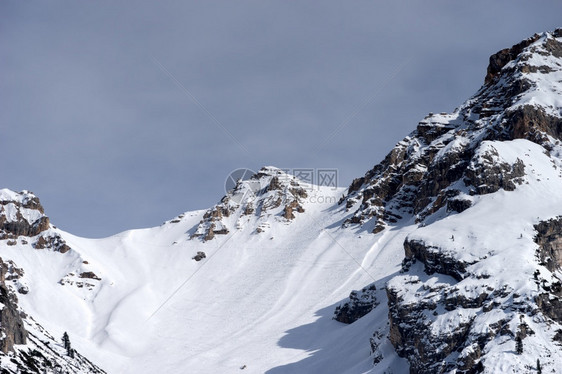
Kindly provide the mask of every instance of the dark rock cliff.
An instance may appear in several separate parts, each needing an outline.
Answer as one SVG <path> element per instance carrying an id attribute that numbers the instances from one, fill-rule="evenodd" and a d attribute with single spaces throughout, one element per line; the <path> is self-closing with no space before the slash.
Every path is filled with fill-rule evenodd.
<path id="1" fill-rule="evenodd" d="M 15 295 L 10 293 L 5 283 L 7 274 L 10 267 L 0 258 L 0 302 L 3 306 L 0 312 L 0 351 L 7 353 L 13 350 L 14 344 L 26 344 L 27 332 L 24 327 L 20 312 L 17 306 L 17 299 Z"/>

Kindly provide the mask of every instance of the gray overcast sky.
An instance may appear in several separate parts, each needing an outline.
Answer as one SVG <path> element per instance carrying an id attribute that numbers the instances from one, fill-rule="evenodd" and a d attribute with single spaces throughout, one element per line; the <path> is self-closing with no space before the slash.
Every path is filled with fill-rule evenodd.
<path id="1" fill-rule="evenodd" d="M 288 1 L 1 1 L 0 8 L 0 142 L 3 158 L 0 165 L 1 187 L 33 190 L 40 198 L 54 224 L 77 235 L 99 237 L 134 228 L 154 226 L 184 211 L 207 208 L 222 198 L 224 181 L 231 170 L 242 167 L 256 170 L 265 165 L 292 168 L 339 168 L 340 185 L 345 185 L 380 161 L 395 143 L 409 133 L 428 112 L 451 111 L 481 87 L 490 55 L 535 33 L 561 27 L 562 1 L 471 1 L 340 1 L 304 2 Z M 211 115 L 207 113 L 176 84 L 181 83 Z"/>

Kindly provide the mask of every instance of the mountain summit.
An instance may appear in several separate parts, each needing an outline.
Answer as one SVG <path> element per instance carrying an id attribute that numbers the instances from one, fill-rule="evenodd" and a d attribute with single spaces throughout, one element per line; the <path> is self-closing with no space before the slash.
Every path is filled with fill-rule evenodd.
<path id="1" fill-rule="evenodd" d="M 430 114 L 379 163 L 346 189 L 311 185 L 280 169 L 267 166 L 248 179 L 232 180 L 232 187 L 213 208 L 185 213 L 154 228 L 127 231 L 105 239 L 82 239 L 52 226 L 35 194 L 0 190 L 0 288 L 2 292 L 0 362 L 4 371 L 142 373 L 227 372 L 308 373 L 319 372 L 356 373 L 446 373 L 561 372 L 562 354 L 562 29 L 534 36 L 491 56 L 482 88 L 452 113 Z M 69 335 L 74 347 L 101 368 L 69 348 Z"/>
<path id="2" fill-rule="evenodd" d="M 559 154 L 562 135 L 561 111 L 562 103 L 562 45 L 560 41 L 562 28 L 550 33 L 538 34 L 491 56 L 484 86 L 472 97 L 452 113 L 430 114 L 419 123 L 416 130 L 398 144 L 383 161 L 351 184 L 345 199 L 346 207 L 354 213 L 347 223 L 362 224 L 375 217 L 374 232 L 379 232 L 388 224 L 412 215 L 420 222 L 443 207 L 458 213 L 471 205 L 472 196 L 495 192 L 500 189 L 513 190 L 525 172 L 520 160 L 510 163 L 496 158 L 497 154 L 487 141 L 503 141 L 523 139 L 539 144 L 555 155 Z"/>

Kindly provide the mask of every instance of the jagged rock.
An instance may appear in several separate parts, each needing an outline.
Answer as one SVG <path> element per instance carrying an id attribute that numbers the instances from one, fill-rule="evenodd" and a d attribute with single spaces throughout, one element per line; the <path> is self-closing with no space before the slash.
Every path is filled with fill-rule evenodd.
<path id="1" fill-rule="evenodd" d="M 39 237 L 33 246 L 37 249 L 42 249 L 49 248 L 54 250 L 63 254 L 67 252 L 71 249 L 62 238 L 59 234 L 55 233 L 48 233 Z"/>
<path id="2" fill-rule="evenodd" d="M 537 35 L 491 56 L 484 84 L 479 91 L 451 114 L 430 114 L 419 123 L 415 131 L 398 143 L 385 158 L 362 177 L 354 180 L 339 203 L 350 213 L 343 225 L 367 225 L 378 233 L 404 218 L 403 223 L 407 225 L 414 221 L 420 225 L 405 238 L 402 270 L 388 281 L 386 288 L 389 312 L 389 339 L 399 356 L 408 360 L 411 373 L 481 373 L 495 359 L 509 357 L 511 351 L 505 345 L 516 347 L 516 341 L 530 340 L 545 357 L 560 355 L 560 347 L 544 337 L 537 342 L 532 329 L 539 329 L 556 341 L 562 340 L 562 282 L 559 277 L 562 261 L 562 217 L 536 224 L 535 248 L 525 234 L 529 228 L 518 221 L 521 233 L 502 228 L 511 224 L 510 218 L 493 213 L 499 227 L 487 227 L 484 223 L 463 221 L 464 215 L 476 220 L 491 212 L 481 206 L 471 214 L 471 210 L 479 204 L 502 200 L 512 191 L 536 188 L 530 195 L 538 192 L 543 185 L 555 189 L 559 182 L 562 150 L 562 113 L 560 109 L 560 78 L 562 74 L 562 28 L 553 32 Z M 514 372 L 530 369 L 528 356 L 510 365 Z M 340 306 L 337 312 L 347 318 L 350 309 Z M 378 341 L 371 340 L 371 351 L 378 348 Z M 532 253 L 536 250 L 536 264 L 532 260 Z M 490 232 L 497 234 L 497 238 L 490 238 Z M 507 192 L 489 196 L 501 190 Z"/>
<path id="3" fill-rule="evenodd" d="M 372 284 L 359 291 L 352 291 L 349 296 L 348 300 L 337 306 L 334 312 L 334 319 L 343 323 L 350 324 L 367 314 L 379 304 L 376 298 L 376 288 L 374 284 Z"/>
<path id="4" fill-rule="evenodd" d="M 196 261 L 200 261 L 205 258 L 206 258 L 206 254 L 204 252 L 200 251 L 197 252 L 197 253 L 192 259 Z"/>
<path id="5" fill-rule="evenodd" d="M 51 229 L 49 218 L 44 214 L 44 210 L 40 203 L 39 199 L 29 191 L 23 191 L 18 193 L 7 189 L 2 189 L 0 192 L 0 239 L 8 239 L 6 244 L 12 246 L 17 244 L 17 239 L 21 237 L 33 237 L 35 241 L 32 245 L 37 249 L 43 249 L 48 248 L 61 253 L 69 252 L 70 248 L 58 233 Z M 21 239 L 21 244 L 27 244 L 29 240 Z"/>
<path id="6" fill-rule="evenodd" d="M 101 278 L 97 276 L 94 272 L 88 271 L 89 272 L 84 272 L 80 273 L 79 277 L 82 278 L 90 279 L 101 280 Z"/>
<path id="7" fill-rule="evenodd" d="M 223 235 L 227 234 L 230 232 L 224 227 L 217 228 L 215 223 L 211 223 L 208 228 L 204 236 L 204 241 L 212 240 L 216 234 Z"/>
<path id="8" fill-rule="evenodd" d="M 410 366 L 410 373 L 423 374 L 448 372 L 456 368 L 462 368 L 464 373 L 476 373 L 481 351 L 487 342 L 492 339 L 495 333 L 491 332 L 485 337 L 471 331 L 476 314 L 472 312 L 465 312 L 462 305 L 454 305 L 455 298 L 444 299 L 444 295 L 449 286 L 442 284 L 435 284 L 431 286 L 412 276 L 408 276 L 403 279 L 416 295 L 416 299 L 407 296 L 411 291 L 404 292 L 398 281 L 387 286 L 390 329 L 389 338 L 399 355 L 408 359 Z M 439 316 L 447 320 L 446 330 L 435 329 L 434 322 Z M 449 305 L 444 312 L 438 312 L 442 306 Z M 464 353 L 457 356 L 456 351 Z"/>
<path id="9" fill-rule="evenodd" d="M 0 232 L 3 232 L 4 238 L 16 238 L 19 236 L 35 236 L 49 228 L 49 219 L 44 215 L 44 211 L 37 197 L 28 191 L 24 191 L 17 193 L 3 188 L 0 192 Z"/>
<path id="10" fill-rule="evenodd" d="M 537 254 L 541 262 L 545 267 L 552 272 L 556 271 L 562 267 L 562 217 L 558 217 L 547 221 L 543 221 L 533 227 L 538 232 L 534 239 L 538 246 Z"/>
<path id="11" fill-rule="evenodd" d="M 24 295 L 28 293 L 29 293 L 29 288 L 26 286 L 20 286 L 17 291 L 19 291 L 17 292 Z"/>
<path id="12" fill-rule="evenodd" d="M 519 321 L 522 315 L 536 313 L 536 308 L 530 304 L 528 299 L 506 303 L 510 298 L 515 300 L 520 298 L 508 284 L 496 289 L 486 282 L 474 282 L 473 279 L 484 279 L 470 273 L 469 268 L 476 263 L 460 259 L 460 255 L 448 249 L 430 245 L 419 239 L 406 238 L 404 242 L 405 259 L 403 263 L 403 275 L 392 278 L 388 283 L 386 289 L 388 301 L 390 329 L 389 338 L 399 355 L 406 358 L 410 364 L 410 373 L 445 373 L 453 371 L 465 373 L 479 373 L 485 368 L 482 360 L 487 344 L 494 340 L 496 335 L 506 335 L 511 339 L 525 335 L 530 331 L 524 322 Z M 512 327 L 516 321 L 519 327 L 517 332 Z M 482 331 L 482 323 L 489 327 Z M 427 275 L 418 275 L 422 269 Z M 497 322 L 491 323 L 490 318 L 495 318 Z M 521 313 L 518 319 L 515 310 Z"/>
<path id="13" fill-rule="evenodd" d="M 460 213 L 464 211 L 472 206 L 472 201 L 467 199 L 457 198 L 452 198 L 447 201 L 447 210 L 450 211 L 454 211 L 458 213 Z"/>
<path id="14" fill-rule="evenodd" d="M 518 158 L 516 162 L 512 165 L 506 162 L 502 162 L 496 149 L 489 144 L 479 155 L 472 160 L 465 173 L 464 184 L 471 187 L 471 193 L 481 195 L 495 192 L 501 189 L 508 191 L 514 191 L 517 184 L 523 184 L 525 173 L 525 166 L 522 160 Z"/>
<path id="15" fill-rule="evenodd" d="M 282 190 L 282 186 L 277 176 L 275 176 L 271 178 L 269 184 L 266 188 L 265 191 L 268 192 L 266 191 Z"/>
<path id="16" fill-rule="evenodd" d="M 557 139 L 562 139 L 562 118 L 547 114 L 544 109 L 529 105 L 525 105 L 509 112 L 506 119 L 506 129 L 510 138 L 526 138 L 534 141 L 540 144 L 546 144 L 548 141 L 544 135 L 549 135 Z"/>
<path id="17" fill-rule="evenodd" d="M 253 204 L 251 203 L 247 203 L 243 211 L 243 215 L 249 215 L 253 214 L 255 210 Z"/>
<path id="18" fill-rule="evenodd" d="M 14 295 L 10 294 L 8 289 L 5 284 L 5 276 L 10 266 L 7 264 L 0 258 L 0 305 L 4 305 L 0 310 L 0 352 L 7 353 L 13 350 L 13 346 L 16 344 L 26 344 L 27 334 L 20 313 L 17 307 L 17 299 Z"/>
<path id="19" fill-rule="evenodd" d="M 562 265 L 562 217 L 558 217 L 549 220 L 540 222 L 534 226 L 537 233 L 534 239 L 538 246 L 536 253 L 540 263 L 553 274 L 559 271 Z M 535 272 L 535 280 L 543 292 L 536 296 L 535 300 L 539 309 L 548 317 L 557 322 L 562 323 L 562 285 L 559 279 L 555 277 L 555 282 L 550 282 L 539 276 L 540 272 Z"/>
<path id="20" fill-rule="evenodd" d="M 487 69 L 487 74 L 485 78 L 485 84 L 490 84 L 498 80 L 503 67 L 512 60 L 516 59 L 519 54 L 523 51 L 523 49 L 535 42 L 540 38 L 540 35 L 534 34 L 533 36 L 515 45 L 510 48 L 505 48 L 489 57 L 489 65 Z"/>
<path id="21" fill-rule="evenodd" d="M 264 167 L 248 180 L 238 181 L 237 185 L 222 198 L 220 203 L 211 208 L 205 213 L 192 238 L 201 238 L 205 241 L 213 240 L 217 235 L 223 235 L 243 227 L 242 221 L 255 220 L 256 232 L 263 231 L 263 218 L 270 214 L 290 221 L 296 217 L 296 213 L 304 213 L 303 200 L 309 196 L 299 180 L 279 169 L 271 167 Z"/>
<path id="22" fill-rule="evenodd" d="M 283 217 L 288 220 L 291 220 L 295 218 L 295 216 L 292 211 L 300 212 L 298 213 L 303 213 L 304 211 L 303 207 L 301 206 L 297 200 L 293 200 L 288 204 L 285 207 L 283 211 Z"/>
<path id="23" fill-rule="evenodd" d="M 471 264 L 456 259 L 453 255 L 445 253 L 437 247 L 428 245 L 422 241 L 416 240 L 410 240 L 407 238 L 404 243 L 405 255 L 406 259 L 410 259 L 415 258 L 423 263 L 425 267 L 424 269 L 427 274 L 440 273 L 452 276 L 454 278 L 459 281 L 467 276 L 466 267 Z"/>

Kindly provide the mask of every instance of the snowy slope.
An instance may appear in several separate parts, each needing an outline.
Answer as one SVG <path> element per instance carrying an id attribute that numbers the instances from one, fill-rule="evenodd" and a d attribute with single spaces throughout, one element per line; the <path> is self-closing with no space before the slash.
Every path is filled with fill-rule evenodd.
<path id="1" fill-rule="evenodd" d="M 384 277 L 398 270 L 402 257 L 401 252 L 384 245 L 397 236 L 403 237 L 405 232 L 380 234 L 380 242 L 360 230 L 342 230 L 340 226 L 345 213 L 333 203 L 343 194 L 341 189 L 307 186 L 308 198 L 301 200 L 304 211 L 291 221 L 281 217 L 283 206 L 262 216 L 253 216 L 259 223 L 251 222 L 231 234 L 205 242 L 192 237 L 204 215 L 203 211 L 187 213 L 156 228 L 130 231 L 105 239 L 85 239 L 57 230 L 72 250 L 65 254 L 15 246 L 2 246 L 2 256 L 13 260 L 26 270 L 26 283 L 30 291 L 20 298 L 20 304 L 54 333 L 68 331 L 76 348 L 107 371 L 136 373 L 163 370 L 170 373 L 185 372 L 186 368 L 201 373 L 229 372 L 246 365 L 247 372 L 260 372 L 299 361 L 298 370 L 338 368 L 342 371 L 356 372 L 356 365 L 367 371 L 371 366 L 368 344 L 372 331 L 358 326 L 346 326 L 332 320 L 334 305 L 349 294 L 349 290 Z M 79 278 L 83 272 L 93 272 L 100 280 Z M 199 250 L 205 252 L 206 258 L 199 262 L 192 259 Z M 335 352 L 347 352 L 346 359 L 334 359 Z M 229 218 L 238 222 L 241 208 Z M 259 234 L 255 230 L 257 226 L 269 228 Z M 320 361 L 309 359 L 319 354 L 324 358 Z M 370 271 L 359 268 L 358 263 Z"/>

